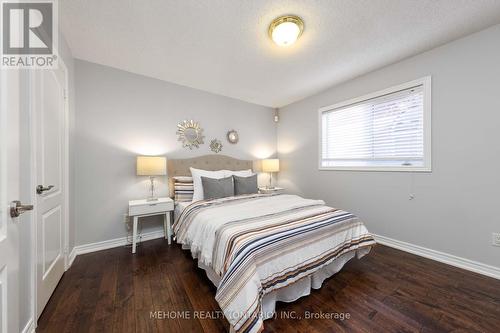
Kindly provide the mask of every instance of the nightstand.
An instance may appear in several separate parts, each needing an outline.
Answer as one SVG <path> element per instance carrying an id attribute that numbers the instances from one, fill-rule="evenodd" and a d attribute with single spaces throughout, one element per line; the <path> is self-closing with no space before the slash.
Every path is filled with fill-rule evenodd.
<path id="1" fill-rule="evenodd" d="M 150 216 L 159 215 L 164 215 L 164 229 L 165 237 L 168 241 L 168 244 L 171 244 L 171 213 L 174 209 L 174 201 L 170 198 L 159 198 L 155 201 L 139 200 L 135 200 L 129 201 L 129 216 L 133 218 L 133 230 L 132 253 L 136 253 L 137 233 L 137 229 L 139 218 Z"/>
<path id="2" fill-rule="evenodd" d="M 259 189 L 259 193 L 263 194 L 278 193 L 282 193 L 285 189 L 280 187 L 268 188 L 264 187 L 260 187 Z"/>

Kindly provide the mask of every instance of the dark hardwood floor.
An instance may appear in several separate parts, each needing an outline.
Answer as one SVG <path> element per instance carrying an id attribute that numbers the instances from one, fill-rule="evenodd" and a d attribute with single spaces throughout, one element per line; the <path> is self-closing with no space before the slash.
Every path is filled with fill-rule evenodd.
<path id="1" fill-rule="evenodd" d="M 340 332 L 344 331 L 369 332 L 500 332 L 500 281 L 482 276 L 386 247 L 377 245 L 367 257 L 360 260 L 354 259 L 345 266 L 343 270 L 326 281 L 321 289 L 292 303 L 278 303 L 276 318 L 265 321 L 265 332 Z M 203 271 L 198 268 L 187 251 L 182 251 L 178 245 L 168 246 L 165 240 L 154 240 L 142 244 L 135 255 L 130 254 L 130 248 L 119 248 L 78 256 L 73 265 L 64 275 L 38 322 L 37 332 L 225 332 L 230 328 L 224 318 L 193 318 L 196 312 L 200 316 L 220 317 L 220 310 L 214 298 L 215 290 Z M 346 314 L 344 319 L 306 318 L 306 311 L 320 315 Z M 158 311 L 167 317 L 177 317 L 172 319 L 156 319 L 150 317 L 150 311 Z M 182 318 L 183 312 L 191 315 L 190 319 Z"/>

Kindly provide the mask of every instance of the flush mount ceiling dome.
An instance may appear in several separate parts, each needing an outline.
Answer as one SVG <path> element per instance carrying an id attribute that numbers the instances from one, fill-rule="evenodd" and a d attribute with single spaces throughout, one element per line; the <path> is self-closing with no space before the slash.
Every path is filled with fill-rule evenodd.
<path id="1" fill-rule="evenodd" d="M 300 17 L 293 15 L 287 15 L 276 18 L 270 25 L 269 28 L 269 35 L 272 40 L 279 46 L 288 46 L 294 43 L 301 35 L 304 29 L 304 23 Z"/>

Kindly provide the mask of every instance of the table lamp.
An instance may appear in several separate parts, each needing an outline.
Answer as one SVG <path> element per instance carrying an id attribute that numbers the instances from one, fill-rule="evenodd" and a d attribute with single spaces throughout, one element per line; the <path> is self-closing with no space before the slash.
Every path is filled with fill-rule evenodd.
<path id="1" fill-rule="evenodd" d="M 269 174 L 269 184 L 268 189 L 273 189 L 272 182 L 272 173 L 277 172 L 279 172 L 279 159 L 266 159 L 262 160 L 262 171 L 264 172 L 268 172 Z"/>
<path id="2" fill-rule="evenodd" d="M 155 176 L 162 176 L 166 175 L 166 158 L 157 156 L 137 156 L 137 176 L 149 176 L 151 181 L 150 187 L 151 195 L 147 199 L 147 201 L 154 201 L 158 200 L 155 194 L 155 189 L 154 180 Z"/>

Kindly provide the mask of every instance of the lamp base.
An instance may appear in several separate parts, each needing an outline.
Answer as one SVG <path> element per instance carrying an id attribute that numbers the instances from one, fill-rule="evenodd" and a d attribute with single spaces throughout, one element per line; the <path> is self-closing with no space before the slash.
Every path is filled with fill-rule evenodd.
<path id="1" fill-rule="evenodd" d="M 155 194 L 154 176 L 150 176 L 150 193 L 151 195 L 145 200 L 148 202 L 154 201 L 158 201 L 158 197 Z"/>
<path id="2" fill-rule="evenodd" d="M 271 190 L 275 189 L 275 186 L 272 186 L 272 174 L 273 173 L 269 172 L 269 185 L 265 187 L 267 188 L 265 189 Z"/>

